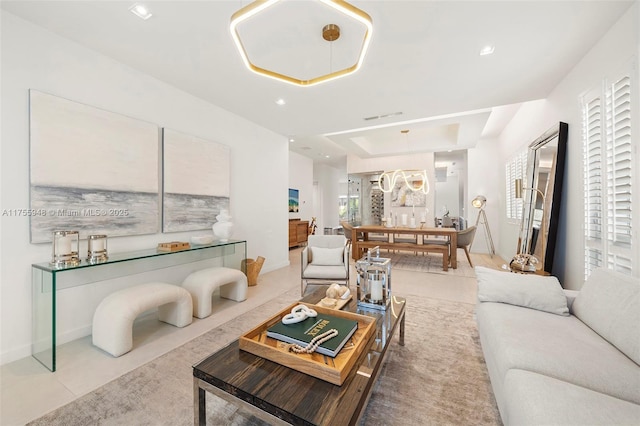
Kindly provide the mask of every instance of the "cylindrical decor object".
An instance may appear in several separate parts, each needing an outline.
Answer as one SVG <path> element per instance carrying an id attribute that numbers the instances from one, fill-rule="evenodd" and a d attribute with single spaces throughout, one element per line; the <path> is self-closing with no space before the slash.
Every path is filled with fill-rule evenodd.
<path id="1" fill-rule="evenodd" d="M 253 286 L 257 285 L 259 273 L 264 263 L 265 258 L 259 255 L 256 260 L 252 259 L 246 259 L 242 260 L 241 268 L 246 274 L 249 286 Z"/>
<path id="2" fill-rule="evenodd" d="M 79 254 L 79 235 L 78 231 L 53 231 L 52 257 L 51 264 L 59 267 L 76 266 L 80 263 Z"/>
<path id="3" fill-rule="evenodd" d="M 107 235 L 88 235 L 88 257 L 87 259 L 89 263 L 99 263 L 108 260 L 107 247 Z"/>

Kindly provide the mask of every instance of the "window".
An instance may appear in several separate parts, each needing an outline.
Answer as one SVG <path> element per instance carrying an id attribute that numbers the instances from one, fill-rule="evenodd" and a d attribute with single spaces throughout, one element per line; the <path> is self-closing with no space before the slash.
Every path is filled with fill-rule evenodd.
<path id="1" fill-rule="evenodd" d="M 505 166 L 506 190 L 506 215 L 507 219 L 513 219 L 522 220 L 522 207 L 523 199 L 515 199 L 515 186 L 514 188 L 515 179 L 523 179 L 527 164 L 527 150 L 524 150 L 510 159 Z"/>
<path id="2" fill-rule="evenodd" d="M 589 275 L 592 270 L 599 267 L 605 267 L 630 275 L 639 273 L 632 268 L 638 247 L 634 247 L 633 223 L 638 221 L 638 212 L 634 212 L 632 206 L 634 179 L 638 169 L 638 163 L 632 142 L 632 108 L 637 108 L 632 100 L 632 80 L 629 72 L 619 77 L 603 83 L 603 89 L 589 91 L 582 99 L 582 127 L 584 170 L 585 256 L 585 276 Z"/>

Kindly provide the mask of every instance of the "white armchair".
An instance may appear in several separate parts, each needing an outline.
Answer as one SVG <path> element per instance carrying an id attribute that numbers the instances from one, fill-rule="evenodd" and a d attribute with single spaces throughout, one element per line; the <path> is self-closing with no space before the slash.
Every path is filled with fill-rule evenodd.
<path id="1" fill-rule="evenodd" d="M 325 284 L 333 282 L 343 283 L 348 286 L 349 284 L 349 267 L 350 243 L 343 235 L 311 235 L 308 239 L 308 243 L 301 253 L 301 295 L 304 296 L 306 287 L 311 284 Z"/>

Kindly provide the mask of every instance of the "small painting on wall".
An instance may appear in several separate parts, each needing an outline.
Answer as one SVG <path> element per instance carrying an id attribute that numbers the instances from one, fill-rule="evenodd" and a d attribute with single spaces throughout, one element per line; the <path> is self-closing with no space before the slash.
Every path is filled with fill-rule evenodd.
<path id="1" fill-rule="evenodd" d="M 163 232 L 173 232 L 210 229 L 221 210 L 229 210 L 230 202 L 230 148 L 224 145 L 164 128 L 163 133 Z"/>
<path id="2" fill-rule="evenodd" d="M 79 230 L 81 240 L 91 234 L 104 234 L 108 237 L 157 233 L 159 228 L 159 129 L 157 125 L 30 89 L 30 206 L 33 213 L 30 217 L 30 239 L 32 243 L 51 242 L 53 230 Z"/>
<path id="3" fill-rule="evenodd" d="M 290 188 L 289 191 L 289 213 L 298 213 L 299 211 L 299 190 Z"/>

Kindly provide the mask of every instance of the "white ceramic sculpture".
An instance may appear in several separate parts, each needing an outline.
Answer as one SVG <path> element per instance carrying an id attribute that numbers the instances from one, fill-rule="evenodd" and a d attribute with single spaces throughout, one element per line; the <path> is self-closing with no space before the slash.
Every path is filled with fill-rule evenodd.
<path id="1" fill-rule="evenodd" d="M 214 233 L 217 238 L 222 242 L 227 242 L 231 236 L 233 232 L 233 224 L 227 210 L 221 210 L 219 215 L 215 216 L 217 221 L 212 227 Z"/>

